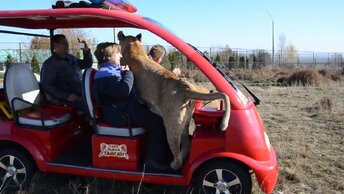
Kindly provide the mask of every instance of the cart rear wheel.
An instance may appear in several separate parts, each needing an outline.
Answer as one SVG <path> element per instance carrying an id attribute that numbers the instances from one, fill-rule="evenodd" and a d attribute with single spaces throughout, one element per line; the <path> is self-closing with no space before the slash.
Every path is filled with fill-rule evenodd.
<path id="1" fill-rule="evenodd" d="M 231 161 L 225 160 L 216 160 L 218 161 L 213 161 L 205 165 L 199 172 L 197 176 L 195 182 L 195 193 L 208 194 L 247 194 L 251 193 L 252 186 L 251 177 L 247 169 L 241 165 Z"/>
<path id="2" fill-rule="evenodd" d="M 33 163 L 27 155 L 20 151 L 16 149 L 7 149 L 0 151 L 0 193 L 3 191 L 12 191 L 23 190 L 27 189 L 29 185 L 34 174 L 35 168 Z"/>

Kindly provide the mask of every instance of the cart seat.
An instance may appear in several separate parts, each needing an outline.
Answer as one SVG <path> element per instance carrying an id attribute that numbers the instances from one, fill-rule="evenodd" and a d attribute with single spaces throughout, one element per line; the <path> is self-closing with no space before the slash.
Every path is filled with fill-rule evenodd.
<path id="1" fill-rule="evenodd" d="M 34 111 L 30 112 L 20 115 L 18 119 L 20 124 L 30 125 L 35 126 L 45 126 L 49 127 L 54 126 L 65 123 L 66 122 L 70 119 L 70 114 L 66 113 L 58 113 L 52 110 L 43 110 L 39 111 Z M 43 119 L 41 120 L 41 111 L 43 111 Z M 42 121 L 43 120 L 44 123 L 42 123 Z"/>
<path id="2" fill-rule="evenodd" d="M 144 133 L 146 131 L 142 128 L 138 127 L 130 127 L 132 128 L 124 127 L 113 127 L 111 124 L 99 121 L 100 119 L 100 112 L 96 106 L 94 106 L 94 100 L 92 96 L 92 86 L 96 70 L 92 68 L 88 68 L 88 69 L 84 71 L 82 81 L 82 90 L 84 101 L 85 103 L 86 101 L 86 109 L 91 117 L 96 130 L 97 134 L 104 135 L 114 136 L 125 137 L 131 137 L 139 135 Z"/>
<path id="3" fill-rule="evenodd" d="M 49 108 L 49 106 L 42 106 L 40 103 L 40 91 L 39 84 L 36 78 L 31 70 L 27 65 L 21 64 L 10 64 L 5 74 L 4 83 L 4 89 L 7 102 L 8 103 L 14 117 L 16 124 L 27 125 L 41 127 L 51 127 L 67 122 L 70 118 L 70 113 L 67 113 L 55 108 Z"/>
<path id="4" fill-rule="evenodd" d="M 122 128 L 114 127 L 111 125 L 110 124 L 101 122 L 97 124 L 98 134 L 105 135 L 117 136 L 126 137 L 130 137 L 129 129 L 127 128 Z M 144 133 L 144 129 L 142 128 L 137 127 L 133 127 L 132 130 L 132 136 L 136 136 Z"/>

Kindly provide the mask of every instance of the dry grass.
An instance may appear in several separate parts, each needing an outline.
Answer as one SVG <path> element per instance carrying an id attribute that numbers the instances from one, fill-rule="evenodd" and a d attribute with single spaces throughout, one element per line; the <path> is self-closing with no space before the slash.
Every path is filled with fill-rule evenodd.
<path id="1" fill-rule="evenodd" d="M 183 78 L 189 79 L 193 79 L 195 83 L 196 82 L 208 82 L 208 78 L 202 73 L 200 71 L 194 70 L 183 70 L 181 73 L 180 77 Z"/>
<path id="2" fill-rule="evenodd" d="M 304 86 L 318 86 L 322 85 L 325 81 L 324 77 L 317 71 L 313 70 L 300 70 L 302 71 L 297 71 L 292 74 L 288 77 L 287 81 L 288 85 L 294 85 L 296 84 Z"/>
<path id="3" fill-rule="evenodd" d="M 248 80 L 257 82 L 258 81 L 275 81 L 275 75 L 280 73 L 284 73 L 284 70 L 280 69 L 264 68 L 262 69 L 253 70 L 241 69 L 233 69 L 233 72 L 236 76 L 237 77 L 242 80 Z"/>
<path id="4" fill-rule="evenodd" d="M 258 108 L 264 123 L 271 142 L 277 152 L 279 168 L 279 179 L 274 193 L 344 193 L 344 145 L 344 84 L 333 83 L 326 86 L 320 87 L 291 87 L 283 88 L 279 87 L 255 88 L 258 95 L 262 97 L 263 103 Z"/>
<path id="5" fill-rule="evenodd" d="M 318 70 L 289 69 L 283 68 L 271 68 L 267 67 L 262 69 L 253 70 L 247 69 L 231 69 L 235 76 L 242 80 L 248 81 L 252 83 L 279 83 L 286 86 L 319 86 L 327 83 L 331 81 L 344 81 L 344 69 L 330 70 L 324 70 L 326 69 Z M 207 82 L 208 80 L 200 71 L 194 70 L 182 70 L 181 78 L 191 79 L 197 82 Z M 231 73 L 227 73 L 230 77 L 231 77 Z"/>
<path id="6" fill-rule="evenodd" d="M 335 81 L 344 81 L 344 68 L 341 70 L 319 70 L 319 73 L 325 77 L 327 79 Z"/>
<path id="7" fill-rule="evenodd" d="M 75 176 L 70 176 L 55 174 L 47 174 L 37 173 L 35 176 L 28 192 L 18 192 L 21 194 L 27 194 L 56 193 L 67 194 L 65 193 L 76 194 L 139 194 L 158 194 L 162 193 L 166 194 L 185 193 L 186 189 L 182 187 L 158 185 L 146 184 L 142 184 L 119 181 L 115 181 L 102 179 L 91 178 Z"/>

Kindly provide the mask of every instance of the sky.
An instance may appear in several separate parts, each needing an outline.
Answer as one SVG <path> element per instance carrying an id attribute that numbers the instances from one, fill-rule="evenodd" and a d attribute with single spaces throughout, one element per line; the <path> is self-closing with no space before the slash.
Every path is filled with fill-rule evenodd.
<path id="1" fill-rule="evenodd" d="M 127 0 L 138 8 L 137 14 L 155 19 L 167 27 L 178 36 L 184 40 L 198 47 L 224 47 L 250 49 L 259 49 L 272 50 L 272 23 L 274 23 L 274 34 L 275 50 L 278 50 L 281 35 L 284 34 L 286 41 L 286 45 L 293 44 L 298 51 L 333 52 L 339 52 L 344 53 L 344 0 L 211 0 L 174 0 L 169 1 L 163 0 Z M 10 1 L 2 1 L 0 5 L 1 10 L 30 9 L 38 9 L 51 8 L 51 4 L 55 2 L 54 0 L 33 0 L 29 1 L 19 0 L 12 0 Z M 113 40 L 113 33 L 112 29 L 104 30 L 98 30 L 86 30 L 90 37 L 95 38 L 100 42 Z M 157 43 L 168 44 L 147 32 L 143 34 L 143 43 L 151 45 Z M 16 36 L 10 36 L 0 34 L 0 42 L 19 41 L 26 41 Z M 125 34 L 137 33 L 135 31 L 127 30 Z"/>

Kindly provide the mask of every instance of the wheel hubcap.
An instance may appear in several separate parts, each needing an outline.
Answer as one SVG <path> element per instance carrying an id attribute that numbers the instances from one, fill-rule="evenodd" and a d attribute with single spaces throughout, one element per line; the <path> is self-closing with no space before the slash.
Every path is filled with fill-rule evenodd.
<path id="1" fill-rule="evenodd" d="M 216 190 L 217 190 L 224 193 L 225 192 L 229 190 L 227 189 L 228 187 L 227 183 L 223 181 L 220 181 L 216 183 L 215 186 Z"/>
<path id="2" fill-rule="evenodd" d="M 203 180 L 203 190 L 205 193 L 209 193 L 222 194 L 222 193 L 227 194 L 234 194 L 241 193 L 242 189 L 242 186 L 240 180 L 237 176 L 237 175 L 230 171 L 225 169 L 215 169 L 206 174 L 206 175 Z"/>
<path id="3" fill-rule="evenodd" d="M 12 188 L 16 188 L 20 187 L 23 182 L 25 181 L 26 177 L 26 171 L 25 167 L 21 161 L 16 157 L 11 155 L 6 155 L 1 158 L 0 159 L 0 186 L 6 187 L 7 186 Z"/>
<path id="4" fill-rule="evenodd" d="M 8 166 L 7 174 L 10 176 L 14 176 L 17 172 L 16 168 L 14 166 L 10 166 L 9 168 Z"/>

